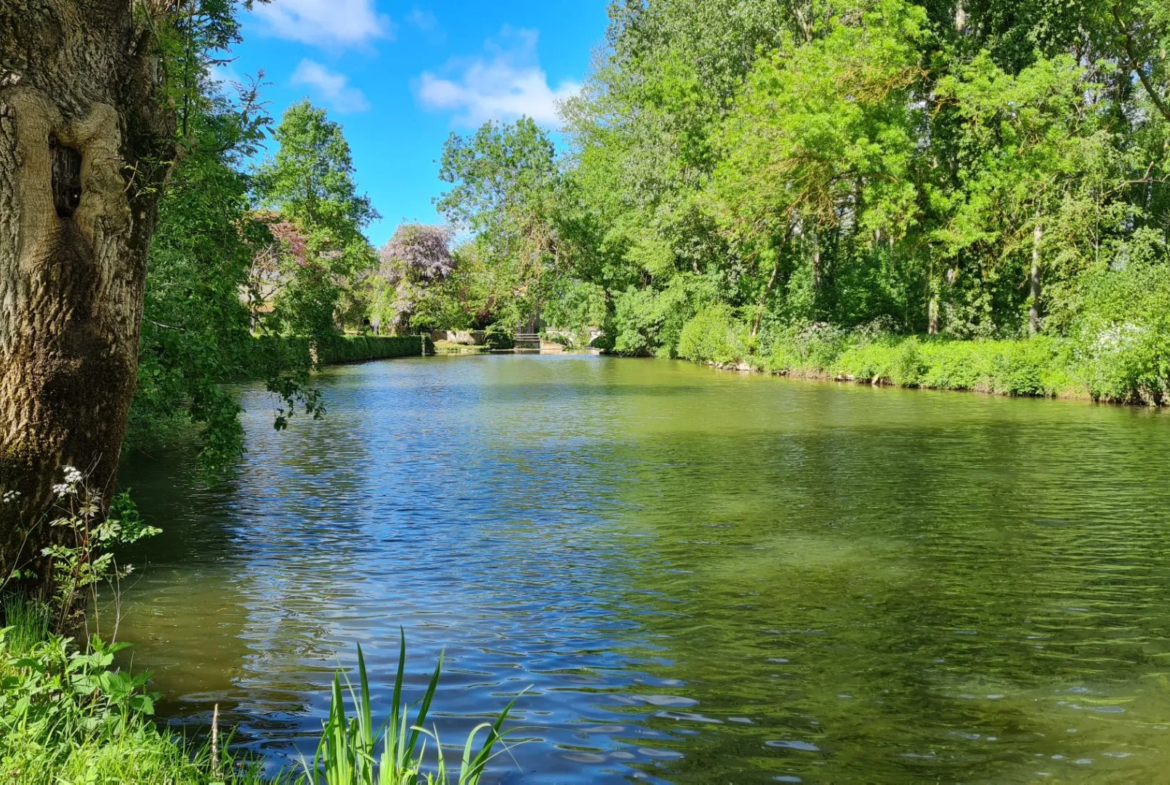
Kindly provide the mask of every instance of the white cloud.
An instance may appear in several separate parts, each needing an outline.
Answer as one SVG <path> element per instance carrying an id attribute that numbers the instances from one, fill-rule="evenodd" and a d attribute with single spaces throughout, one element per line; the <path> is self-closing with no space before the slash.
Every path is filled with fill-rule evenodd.
<path id="1" fill-rule="evenodd" d="M 487 42 L 486 49 L 491 57 L 478 57 L 451 62 L 446 69 L 447 77 L 428 72 L 421 74 L 417 88 L 419 100 L 427 109 L 456 111 L 455 122 L 469 126 L 477 126 L 489 120 L 512 120 L 525 115 L 545 125 L 558 126 L 557 105 L 580 91 L 580 84 L 564 80 L 555 87 L 550 86 L 546 72 L 540 66 L 536 52 L 539 35 L 537 31 L 505 27 L 498 38 Z"/>
<path id="2" fill-rule="evenodd" d="M 393 38 L 394 27 L 389 17 L 376 11 L 375 0 L 273 0 L 269 3 L 256 3 L 254 14 L 266 24 L 268 33 L 276 37 L 324 47 L 337 47 L 363 44 L 378 38 Z"/>
<path id="3" fill-rule="evenodd" d="M 415 7 L 405 20 L 415 27 L 425 32 L 432 32 L 438 29 L 438 20 L 433 12 Z"/>
<path id="4" fill-rule="evenodd" d="M 348 77 L 332 70 L 314 61 L 305 59 L 301 61 L 290 80 L 293 85 L 305 85 L 312 88 L 315 96 L 328 103 L 331 108 L 340 113 L 362 112 L 370 109 L 370 104 L 361 90 L 348 85 Z"/>

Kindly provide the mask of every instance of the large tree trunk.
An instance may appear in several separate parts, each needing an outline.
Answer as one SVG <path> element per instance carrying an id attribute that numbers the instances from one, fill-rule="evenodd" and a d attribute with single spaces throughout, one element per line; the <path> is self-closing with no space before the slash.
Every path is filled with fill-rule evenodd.
<path id="1" fill-rule="evenodd" d="M 135 384 L 147 251 L 156 220 L 158 193 L 173 155 L 172 113 L 161 103 L 162 81 L 146 8 L 131 0 L 1 0 L 0 5 L 0 491 L 16 490 L 22 495 L 16 503 L 0 504 L 0 583 L 18 563 L 36 554 L 49 535 L 42 519 L 52 503 L 51 485 L 61 481 L 61 466 L 72 465 L 88 474 L 88 484 L 109 499 Z"/>

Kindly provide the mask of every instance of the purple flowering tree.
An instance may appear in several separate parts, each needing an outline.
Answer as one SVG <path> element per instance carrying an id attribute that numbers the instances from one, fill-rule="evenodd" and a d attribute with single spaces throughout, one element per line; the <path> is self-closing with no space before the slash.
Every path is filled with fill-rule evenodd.
<path id="1" fill-rule="evenodd" d="M 419 224 L 401 225 L 380 253 L 379 275 L 386 284 L 375 305 L 375 317 L 389 323 L 394 332 L 401 334 L 409 331 L 411 320 L 428 288 L 445 280 L 454 271 L 455 261 L 450 248 L 452 233 L 448 227 Z"/>

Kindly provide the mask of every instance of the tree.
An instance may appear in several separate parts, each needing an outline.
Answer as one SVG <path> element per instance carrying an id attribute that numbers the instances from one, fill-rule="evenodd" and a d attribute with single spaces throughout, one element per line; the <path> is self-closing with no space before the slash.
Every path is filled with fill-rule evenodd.
<path id="1" fill-rule="evenodd" d="M 248 179 L 241 166 L 256 151 L 267 117 L 258 110 L 255 89 L 244 89 L 238 103 L 228 99 L 202 74 L 195 74 L 198 85 L 187 100 L 179 123 L 187 128 L 188 152 L 175 168 L 159 208 L 159 221 L 150 250 L 139 361 L 138 388 L 131 414 L 130 442 L 141 444 L 168 430 L 163 423 L 185 420 L 203 425 L 203 468 L 217 472 L 229 466 L 243 447 L 236 398 L 219 385 L 252 370 L 253 341 L 247 304 L 241 301 L 241 289 L 247 289 L 254 259 L 271 244 L 269 227 L 252 214 Z"/>
<path id="2" fill-rule="evenodd" d="M 447 279 L 454 270 L 455 260 L 449 247 L 451 232 L 445 227 L 414 224 L 407 224 L 399 227 L 381 251 L 378 277 L 381 285 L 377 298 L 377 311 L 381 322 L 389 322 L 391 329 L 397 334 L 408 334 L 412 320 L 427 294 Z"/>
<path id="3" fill-rule="evenodd" d="M 176 151 L 176 120 L 168 98 L 161 57 L 178 13 L 171 3 L 121 0 L 5 0 L 0 10 L 0 369 L 0 486 L 21 493 L 17 502 L 0 506 L 0 567 L 5 574 L 47 536 L 46 527 L 30 532 L 53 502 L 53 487 L 66 463 L 83 470 L 108 503 L 136 382 L 139 338 L 148 249 L 155 226 L 160 193 Z"/>
<path id="4" fill-rule="evenodd" d="M 794 236 L 800 236 L 811 274 L 811 316 L 821 316 L 826 279 L 824 246 L 832 242 L 842 249 L 850 241 L 881 243 L 902 237 L 915 215 L 918 194 L 911 167 L 916 147 L 917 114 L 909 110 L 912 92 L 922 78 L 916 47 L 925 19 L 919 8 L 901 0 L 884 0 L 851 23 L 834 21 L 824 36 L 758 62 L 737 105 L 724 124 L 721 145 L 725 153 L 713 181 L 727 227 L 743 245 L 756 248 L 756 255 L 771 262 L 753 320 L 752 334 L 756 332 Z"/>
<path id="5" fill-rule="evenodd" d="M 529 118 L 522 118 L 514 124 L 486 123 L 474 136 L 466 139 L 452 134 L 444 146 L 440 178 L 453 187 L 437 201 L 438 209 L 452 225 L 475 233 L 480 252 L 489 255 L 494 272 L 510 291 L 517 317 L 534 325 L 539 318 L 545 272 L 559 268 L 566 254 L 556 221 L 561 182 L 553 145 L 546 134 Z"/>
<path id="6" fill-rule="evenodd" d="M 1045 236 L 1059 232 L 1073 200 L 1086 200 L 1095 208 L 1120 177 L 1110 169 L 1115 158 L 1108 153 L 1111 135 L 1100 127 L 1101 118 L 1092 105 L 1102 86 L 1086 79 L 1084 71 L 1068 56 L 1040 60 L 1014 76 L 1006 73 L 984 54 L 954 76 L 939 81 L 939 95 L 953 102 L 961 120 L 961 187 L 950 194 L 946 211 L 951 218 L 934 233 L 949 258 L 968 252 L 982 267 L 974 272 L 987 281 L 1004 275 L 1013 290 L 1022 279 L 1027 287 L 1027 328 L 1030 335 L 1041 331 Z M 1100 226 L 1100 217 L 1086 227 L 1084 210 L 1070 211 L 1081 232 Z M 1068 231 L 1063 231 L 1067 246 L 1076 247 Z"/>
<path id="7" fill-rule="evenodd" d="M 379 216 L 366 195 L 357 194 L 351 152 L 340 125 L 328 119 L 327 113 L 303 100 L 287 109 L 274 135 L 280 146 L 278 152 L 261 166 L 256 174 L 256 191 L 262 203 L 279 211 L 283 219 L 295 225 L 306 236 L 310 262 L 296 268 L 276 306 L 276 317 L 289 333 L 320 336 L 332 331 L 340 310 L 348 310 L 342 298 L 370 273 L 375 263 L 373 250 L 361 231 Z"/>

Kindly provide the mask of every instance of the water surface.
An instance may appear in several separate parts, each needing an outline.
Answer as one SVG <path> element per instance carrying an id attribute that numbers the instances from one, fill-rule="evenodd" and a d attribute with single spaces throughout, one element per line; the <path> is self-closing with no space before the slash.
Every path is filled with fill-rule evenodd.
<path id="1" fill-rule="evenodd" d="M 189 457 L 134 454 L 123 471 L 145 514 L 166 532 L 137 555 L 141 573 L 122 599 L 120 637 L 134 642 L 134 666 L 154 670 L 164 713 L 174 724 L 206 725 L 215 704 L 246 747 L 278 764 L 316 744 L 334 668 L 353 665 L 355 642 L 365 649 L 379 699 L 388 697 L 403 627 L 415 696 L 442 649 L 448 666 L 435 702 L 439 732 L 457 761 L 464 734 L 528 687 L 515 712 L 518 744 L 491 772 L 496 781 L 546 783 L 625 781 L 716 782 L 1158 781 L 1170 765 L 1170 420 L 1154 412 L 1080 404 L 818 384 L 724 373 L 681 363 L 582 357 L 491 356 L 404 360 L 332 369 L 322 377 L 329 417 L 272 432 L 270 406 L 259 388 L 245 392 L 248 451 L 233 481 L 209 491 L 194 483 Z"/>

